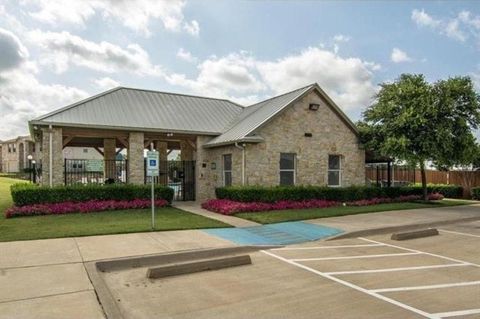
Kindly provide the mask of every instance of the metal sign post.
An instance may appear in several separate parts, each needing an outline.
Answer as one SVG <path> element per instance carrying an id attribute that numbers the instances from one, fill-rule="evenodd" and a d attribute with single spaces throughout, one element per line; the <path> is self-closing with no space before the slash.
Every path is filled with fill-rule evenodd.
<path id="1" fill-rule="evenodd" d="M 151 178 L 151 219 L 152 217 L 151 224 L 152 230 L 156 229 L 155 228 L 155 205 L 154 182 L 154 177 L 160 176 L 159 175 L 159 154 L 158 152 L 153 150 L 153 142 L 150 149 L 152 149 L 151 150 L 147 152 L 147 176 Z"/>

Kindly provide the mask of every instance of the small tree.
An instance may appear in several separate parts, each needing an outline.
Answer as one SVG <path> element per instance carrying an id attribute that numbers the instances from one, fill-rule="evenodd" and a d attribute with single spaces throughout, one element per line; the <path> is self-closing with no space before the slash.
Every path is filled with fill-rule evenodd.
<path id="1" fill-rule="evenodd" d="M 426 81 L 423 75 L 402 74 L 394 83 L 381 83 L 381 88 L 376 97 L 376 102 L 367 108 L 363 115 L 364 119 L 359 124 L 362 140 L 366 147 L 384 156 L 389 156 L 418 165 L 421 171 L 423 194 L 424 199 L 427 200 L 427 191 L 425 167 L 425 162 L 430 161 L 439 166 L 450 166 L 463 163 L 468 156 L 469 150 L 476 147 L 472 129 L 476 129 L 480 121 L 480 114 L 479 110 L 480 100 L 473 87 L 470 77 L 457 77 L 439 81 L 431 84 Z"/>

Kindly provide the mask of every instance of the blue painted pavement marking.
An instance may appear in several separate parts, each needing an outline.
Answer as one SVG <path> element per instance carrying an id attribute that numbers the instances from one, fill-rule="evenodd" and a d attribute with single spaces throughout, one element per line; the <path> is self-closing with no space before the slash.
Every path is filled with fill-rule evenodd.
<path id="1" fill-rule="evenodd" d="M 302 222 L 284 222 L 282 223 L 270 224 L 266 225 L 240 228 L 226 228 L 208 229 L 202 230 L 206 233 L 220 237 L 238 244 L 247 245 L 284 245 L 293 244 L 316 240 L 342 233 L 343 231 L 339 229 L 318 225 Z"/>

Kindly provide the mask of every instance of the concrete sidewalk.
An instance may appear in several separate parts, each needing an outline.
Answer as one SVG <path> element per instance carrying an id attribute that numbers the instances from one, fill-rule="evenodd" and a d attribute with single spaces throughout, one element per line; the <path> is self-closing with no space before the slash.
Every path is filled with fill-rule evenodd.
<path id="1" fill-rule="evenodd" d="M 472 204 L 474 205 L 457 206 L 419 209 L 391 211 L 334 217 L 306 220 L 305 222 L 341 229 L 348 233 L 366 232 L 370 230 L 372 234 L 379 233 L 378 230 L 385 228 L 402 227 L 414 227 L 434 223 L 446 223 L 459 221 L 462 219 L 480 219 L 480 204 Z M 343 237 L 346 235 L 340 235 Z"/>
<path id="2" fill-rule="evenodd" d="M 251 221 L 233 216 L 229 216 L 211 212 L 202 208 L 199 202 L 195 202 L 191 201 L 192 202 L 175 202 L 172 206 L 185 211 L 212 219 L 220 221 L 235 227 L 245 227 L 260 226 L 261 224 Z"/>
<path id="3" fill-rule="evenodd" d="M 43 318 L 47 319 L 66 318 L 106 318 L 102 308 L 98 303 L 96 294 L 84 266 L 84 262 L 96 260 L 143 255 L 182 250 L 216 247 L 235 246 L 231 242 L 220 239 L 198 230 L 142 233 L 38 240 L 0 243 L 0 287 L 4 288 L 0 293 L 0 319 L 21 318 Z"/>

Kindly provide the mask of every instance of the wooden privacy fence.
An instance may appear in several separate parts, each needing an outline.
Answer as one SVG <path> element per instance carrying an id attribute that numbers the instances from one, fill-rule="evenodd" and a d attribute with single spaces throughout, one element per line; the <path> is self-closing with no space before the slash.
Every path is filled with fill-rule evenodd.
<path id="1" fill-rule="evenodd" d="M 469 196 L 472 187 L 480 187 L 480 171 L 448 171 L 426 170 L 426 175 L 427 183 L 436 184 L 445 184 L 458 185 L 463 187 L 465 196 Z M 393 165 L 391 168 L 391 185 L 397 186 L 406 185 L 413 183 L 421 183 L 421 173 L 419 169 L 414 169 L 406 167 Z M 367 182 L 373 185 L 383 186 L 387 185 L 388 174 L 387 165 L 366 165 L 366 176 Z"/>

